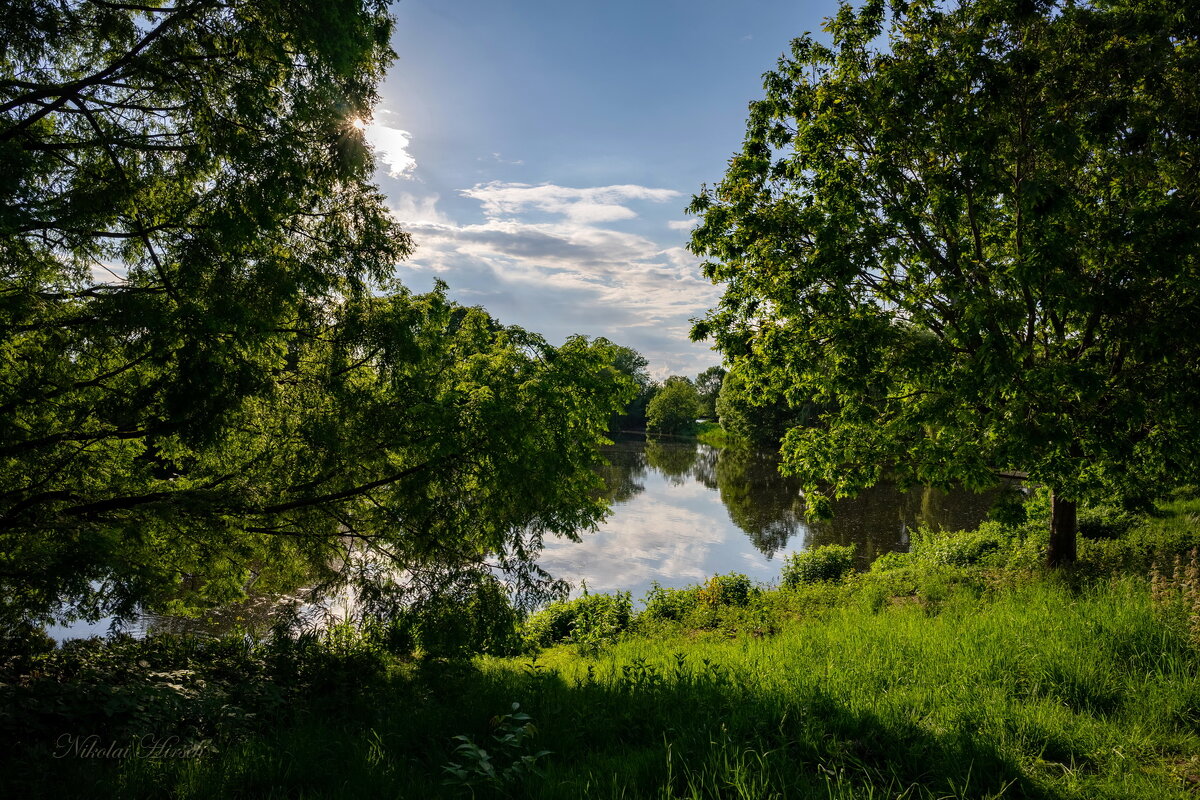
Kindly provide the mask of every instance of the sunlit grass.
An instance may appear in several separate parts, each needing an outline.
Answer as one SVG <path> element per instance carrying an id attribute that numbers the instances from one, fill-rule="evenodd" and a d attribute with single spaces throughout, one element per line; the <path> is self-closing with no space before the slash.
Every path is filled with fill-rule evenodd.
<path id="1" fill-rule="evenodd" d="M 53 773 L 25 771 L 24 792 L 135 797 L 332 797 L 727 798 L 1190 798 L 1200 783 L 1200 655 L 1184 621 L 1156 604 L 1140 566 L 1112 576 L 1088 561 L 1076 576 L 1052 576 L 1025 568 L 939 566 L 919 554 L 904 567 L 836 584 L 815 584 L 755 596 L 746 606 L 680 623 L 660 619 L 638 625 L 617 641 L 560 645 L 521 657 L 447 661 L 392 661 L 386 673 L 366 675 L 353 669 L 252 738 L 230 739 L 202 759 L 105 763 L 59 760 Z M 1150 550 L 1194 542 L 1196 501 L 1181 499 L 1125 536 L 1124 564 Z M 494 738 L 513 726 L 496 723 L 516 702 L 537 730 L 506 756 Z M 490 753 L 489 767 L 510 777 L 488 780 L 475 751 L 456 751 L 461 735 Z M 446 784 L 452 762 L 469 778 Z M 538 771 L 510 769 L 523 754 Z M 1091 554 L 1115 558 L 1116 544 Z M 929 558 L 948 553 L 931 543 Z"/>

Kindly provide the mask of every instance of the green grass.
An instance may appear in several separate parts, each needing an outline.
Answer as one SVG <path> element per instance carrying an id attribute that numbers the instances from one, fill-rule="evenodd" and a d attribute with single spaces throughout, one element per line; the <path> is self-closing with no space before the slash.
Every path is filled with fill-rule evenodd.
<path id="1" fill-rule="evenodd" d="M 1200 651 L 1185 618 L 1154 606 L 1145 570 L 1150 561 L 1196 545 L 1199 502 L 1183 497 L 1114 539 L 1084 542 L 1084 562 L 1074 574 L 1048 575 L 1035 568 L 1038 548 L 1018 529 L 987 528 L 966 537 L 919 537 L 914 554 L 883 561 L 870 573 L 782 590 L 744 592 L 734 577 L 709 582 L 675 612 L 631 621 L 624 635 L 586 638 L 519 657 L 452 661 L 369 659 L 370 646 L 341 642 L 342 656 L 300 674 L 301 688 L 246 734 L 213 739 L 217 751 L 199 759 L 110 761 L 52 758 L 52 742 L 29 743 L 16 767 L 0 773 L 0 786 L 16 796 L 224 797 L 819 798 L 1195 798 L 1200 784 Z M 495 780 L 458 735 L 489 751 Z M 443 784 L 454 764 L 460 785 Z M 528 713 L 533 729 L 510 715 Z"/>
<path id="2" fill-rule="evenodd" d="M 700 442 L 717 448 L 734 447 L 737 443 L 736 438 L 730 434 L 718 423 L 705 421 L 697 424 L 695 436 Z"/>

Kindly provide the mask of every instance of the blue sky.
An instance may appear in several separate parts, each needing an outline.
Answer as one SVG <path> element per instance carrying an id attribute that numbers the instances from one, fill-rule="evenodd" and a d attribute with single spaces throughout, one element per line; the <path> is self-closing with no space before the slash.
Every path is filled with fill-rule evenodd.
<path id="1" fill-rule="evenodd" d="M 382 87 L 382 101 L 366 134 L 378 154 L 378 179 L 396 216 L 415 237 L 417 253 L 398 268 L 401 279 L 415 290 L 426 290 L 440 277 L 458 302 L 482 306 L 503 322 L 538 331 L 556 345 L 570 335 L 604 336 L 643 352 L 656 375 L 693 374 L 719 361 L 719 354 L 688 340 L 689 319 L 703 315 L 720 293 L 700 275 L 697 260 L 685 250 L 690 224 L 683 210 L 703 182 L 715 183 L 741 142 L 748 102 L 761 96 L 761 78 L 799 33 L 819 30 L 836 3 L 765 0 L 655 0 L 606 2 L 516 0 L 403 0 L 392 7 L 398 23 L 392 45 L 399 56 Z"/>

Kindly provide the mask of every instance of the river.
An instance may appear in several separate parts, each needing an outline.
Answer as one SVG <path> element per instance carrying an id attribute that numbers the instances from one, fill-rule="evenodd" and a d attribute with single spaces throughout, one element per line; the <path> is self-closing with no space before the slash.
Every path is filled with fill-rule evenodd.
<path id="1" fill-rule="evenodd" d="M 636 601 L 655 583 L 674 588 L 698 582 L 718 573 L 739 572 L 765 584 L 777 580 L 782 561 L 788 554 L 826 544 L 854 544 L 861 569 L 885 552 L 908 550 L 910 533 L 919 525 L 952 530 L 975 528 L 984 518 L 994 499 L 993 493 L 945 492 L 926 487 L 903 492 L 883 482 L 855 498 L 835 501 L 831 520 L 806 521 L 798 481 L 779 475 L 774 457 L 764 452 L 718 449 L 700 443 L 631 440 L 620 441 L 604 451 L 610 464 L 603 472 L 613 511 L 596 532 L 583 534 L 581 542 L 548 541 L 540 562 L 550 573 L 580 587 L 585 580 L 589 592 L 631 591 Z"/>
<path id="2" fill-rule="evenodd" d="M 763 452 L 717 449 L 697 442 L 648 440 L 627 437 L 604 450 L 609 465 L 601 470 L 612 507 L 610 515 L 595 532 L 583 532 L 579 543 L 555 538 L 547 542 L 539 563 L 554 576 L 570 581 L 577 596 L 585 584 L 589 593 L 628 591 L 639 601 L 655 582 L 671 588 L 697 583 L 715 574 L 738 572 L 764 584 L 777 580 L 782 561 L 788 554 L 825 544 L 855 544 L 857 561 L 862 569 L 883 552 L 908 550 L 910 533 L 919 525 L 952 530 L 974 528 L 985 517 L 994 495 L 940 491 L 924 487 L 905 492 L 883 483 L 854 498 L 835 501 L 831 520 L 806 521 L 798 482 L 780 475 L 773 456 Z M 257 604 L 215 612 L 207 622 L 215 633 L 248 616 L 267 618 L 272 598 L 257 598 Z M 52 627 L 47 631 L 58 640 L 107 632 L 109 620 Z M 170 620 L 148 614 L 127 629 L 138 636 L 150 629 L 174 629 Z M 186 629 L 197 630 L 197 622 L 188 621 Z"/>

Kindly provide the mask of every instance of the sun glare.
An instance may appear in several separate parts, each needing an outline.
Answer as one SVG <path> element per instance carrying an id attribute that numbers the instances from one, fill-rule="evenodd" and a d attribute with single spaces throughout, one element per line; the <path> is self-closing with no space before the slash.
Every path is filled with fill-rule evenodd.
<path id="1" fill-rule="evenodd" d="M 366 122 L 360 118 L 356 117 L 351 119 L 349 124 L 356 129 L 360 131 L 364 131 L 367 126 Z"/>

